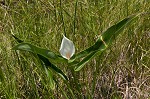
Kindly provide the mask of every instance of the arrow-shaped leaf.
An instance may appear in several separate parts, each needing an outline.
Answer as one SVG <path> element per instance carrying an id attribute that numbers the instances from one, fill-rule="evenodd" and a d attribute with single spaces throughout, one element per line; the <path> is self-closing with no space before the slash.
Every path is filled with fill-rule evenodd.
<path id="1" fill-rule="evenodd" d="M 36 54 L 42 55 L 43 56 L 51 60 L 58 61 L 58 62 L 61 61 L 61 62 L 64 61 L 68 61 L 66 60 L 60 56 L 49 50 L 34 46 L 34 45 L 27 43 L 21 43 L 11 49 L 16 50 L 20 50 L 32 52 Z"/>
<path id="2" fill-rule="evenodd" d="M 17 41 L 17 42 L 21 43 L 19 44 L 12 49 L 16 50 L 23 50 L 32 52 L 38 55 L 39 59 L 40 59 L 45 63 L 43 64 L 47 67 L 53 68 L 52 69 L 56 72 L 62 77 L 66 80 L 68 80 L 67 76 L 60 70 L 62 69 L 60 69 L 49 61 L 49 60 L 47 59 L 52 58 L 52 60 L 56 59 L 57 60 L 59 60 L 59 61 L 63 59 L 63 57 L 62 59 L 60 55 L 60 57 L 54 53 L 48 50 L 43 49 L 27 43 L 22 43 L 20 42 L 24 42 L 15 36 L 13 35 L 12 35 Z M 46 53 L 49 53 L 47 52 L 52 53 L 47 55 Z M 57 59 L 55 58 L 59 58 Z M 19 46 L 19 49 L 18 48 Z"/>
<path id="3" fill-rule="evenodd" d="M 123 30 L 129 23 L 131 23 L 132 20 L 138 16 L 132 16 L 127 18 L 126 18 L 121 21 L 118 23 L 114 25 L 109 28 L 104 32 L 102 34 L 99 38 L 95 44 L 83 51 L 79 53 L 72 58 L 71 58 L 70 62 L 71 60 L 72 62 L 77 59 L 82 57 L 86 57 L 80 62 L 79 62 L 75 68 L 75 71 L 78 71 L 82 69 L 85 64 L 95 56 L 98 54 L 102 54 L 100 53 L 103 52 L 114 40 Z"/>

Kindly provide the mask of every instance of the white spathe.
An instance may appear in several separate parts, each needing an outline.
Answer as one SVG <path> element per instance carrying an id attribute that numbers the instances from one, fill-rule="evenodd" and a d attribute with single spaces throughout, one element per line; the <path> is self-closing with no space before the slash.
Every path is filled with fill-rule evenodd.
<path id="1" fill-rule="evenodd" d="M 74 54 L 75 52 L 75 47 L 72 41 L 67 38 L 63 35 L 63 38 L 61 43 L 60 50 L 59 51 L 62 56 L 63 57 L 69 60 Z"/>

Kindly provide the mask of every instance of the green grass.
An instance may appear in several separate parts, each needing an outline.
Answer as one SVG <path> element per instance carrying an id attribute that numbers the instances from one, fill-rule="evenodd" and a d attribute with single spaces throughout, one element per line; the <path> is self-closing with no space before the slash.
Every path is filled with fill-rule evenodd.
<path id="1" fill-rule="evenodd" d="M 5 0 L 0 2 L 0 76 L 0 98 L 5 99 L 13 99 L 20 98 L 31 99 L 29 98 L 38 99 L 68 99 L 76 98 L 79 99 L 120 99 L 124 98 L 141 99 L 146 99 L 150 98 L 150 34 L 150 0 L 79 0 L 69 1 L 61 0 L 34 0 L 27 1 L 9 0 Z M 56 82 L 55 90 L 51 90 L 49 81 L 45 72 L 36 57 L 34 57 L 29 53 L 11 50 L 17 43 L 10 34 L 13 33 L 22 40 L 31 44 L 44 48 L 49 49 L 58 54 L 63 32 L 68 38 L 74 42 L 76 49 L 76 53 L 77 53 L 87 48 L 93 44 L 104 30 L 130 15 L 139 13 L 142 13 L 135 22 L 123 31 L 125 32 L 118 37 L 115 41 L 112 46 L 100 55 L 91 60 L 80 72 L 73 72 L 66 64 L 56 63 L 62 71 L 66 73 L 69 78 L 69 81 L 65 81 L 57 75 L 54 75 Z"/>

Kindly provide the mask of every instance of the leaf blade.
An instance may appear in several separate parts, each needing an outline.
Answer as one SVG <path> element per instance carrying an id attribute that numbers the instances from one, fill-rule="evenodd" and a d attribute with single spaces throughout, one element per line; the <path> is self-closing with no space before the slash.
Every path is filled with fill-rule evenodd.
<path id="1" fill-rule="evenodd" d="M 83 60 L 77 64 L 77 66 L 73 69 L 76 71 L 78 71 L 82 69 L 86 63 L 94 57 L 96 53 L 100 54 L 115 40 L 115 36 L 116 38 L 124 29 L 129 23 L 131 23 L 132 20 L 138 16 L 137 14 L 136 16 L 134 16 L 128 17 L 124 19 L 116 24 L 110 27 L 104 32 L 102 34 L 95 44 L 83 51 L 79 53 L 72 58 L 71 61 L 74 62 L 74 60 L 78 59 L 79 58 L 86 57 L 84 58 L 83 59 Z M 91 54 L 88 54 L 89 53 Z"/>
<path id="2" fill-rule="evenodd" d="M 51 68 L 56 72 L 62 77 L 66 80 L 68 80 L 67 76 L 66 76 L 64 72 L 63 74 L 63 71 L 53 64 L 45 57 L 37 53 L 34 53 L 38 55 L 39 59 L 41 59 L 44 63 L 44 64 L 47 68 L 50 67 Z M 21 44 L 23 41 L 18 38 L 14 35 L 12 33 L 12 35 L 17 41 L 18 42 Z M 30 48 L 29 47 L 31 46 L 26 46 L 28 47 L 23 50 L 27 49 L 25 50 L 27 51 L 28 49 L 31 53 L 32 52 Z M 16 49 L 17 46 L 14 47 L 11 49 L 17 50 L 17 47 Z M 29 44 L 27 43 L 22 43 L 25 44 Z M 29 45 L 31 45 L 30 43 Z"/>
<path id="3" fill-rule="evenodd" d="M 49 50 L 34 46 L 34 45 L 27 43 L 21 43 L 12 48 L 12 50 L 20 50 L 32 52 L 36 54 L 42 55 L 43 56 L 49 59 L 57 61 L 66 62 L 66 60 L 60 56 Z"/>

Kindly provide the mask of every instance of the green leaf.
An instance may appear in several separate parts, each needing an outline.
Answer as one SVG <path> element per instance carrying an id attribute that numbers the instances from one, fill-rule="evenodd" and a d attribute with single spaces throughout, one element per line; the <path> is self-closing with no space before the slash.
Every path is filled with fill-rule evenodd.
<path id="1" fill-rule="evenodd" d="M 125 27 L 129 25 L 129 22 L 130 24 L 132 20 L 138 16 L 131 16 L 129 17 L 124 19 L 118 23 L 114 25 L 109 28 L 104 32 L 102 34 L 99 38 L 95 44 L 83 51 L 79 53 L 73 57 L 72 57 L 70 61 L 73 62 L 74 62 L 74 60 L 84 57 L 82 61 L 78 63 L 76 67 L 74 68 L 76 72 L 77 71 L 78 71 L 82 69 L 86 63 L 90 60 L 95 56 L 101 54 L 111 43 L 112 45 L 112 43 L 119 34 L 123 31 Z"/>
<path id="2" fill-rule="evenodd" d="M 104 51 L 102 50 L 97 51 L 99 50 L 92 52 L 88 55 L 81 61 L 81 63 L 80 61 L 74 69 L 75 71 L 79 71 L 83 68 L 85 64 L 89 62 L 91 59 L 97 55 L 99 55 Z"/>
<path id="3" fill-rule="evenodd" d="M 78 66 L 73 69 L 76 71 L 78 71 L 83 68 L 83 67 L 91 58 L 95 56 L 96 52 L 95 50 L 94 52 L 92 52 L 80 62 L 76 65 Z"/>
<path id="4" fill-rule="evenodd" d="M 51 60 L 57 62 L 55 61 L 60 62 L 66 62 L 67 60 L 58 55 L 53 52 L 49 50 L 34 46 L 34 45 L 27 43 L 21 43 L 11 49 L 16 50 L 20 50 L 32 52 L 36 54 L 42 55 L 43 56 Z"/>
<path id="5" fill-rule="evenodd" d="M 32 52 L 38 55 L 39 59 L 43 61 L 45 66 L 48 68 L 49 67 L 52 69 L 62 77 L 63 79 L 68 80 L 67 76 L 60 70 L 62 69 L 60 69 L 49 61 L 48 58 L 49 60 L 49 56 L 44 54 L 47 52 L 48 51 L 50 50 L 47 50 L 39 48 L 27 43 L 21 43 L 24 42 L 15 36 L 13 34 L 12 36 L 20 43 L 22 44 L 20 44 L 18 45 L 13 48 L 15 50 L 23 50 Z M 57 56 L 57 55 L 52 52 L 50 52 L 54 54 L 53 57 L 54 55 L 58 57 L 60 56 Z M 19 45 L 21 45 L 20 49 L 18 49 Z M 25 45 L 25 46 L 22 45 L 26 44 Z M 45 52 L 43 51 L 47 51 Z M 36 50 L 37 49 L 39 50 Z"/>
<path id="6" fill-rule="evenodd" d="M 49 67 L 59 74 L 63 79 L 68 80 L 67 76 L 60 70 L 62 69 L 60 69 L 49 61 L 48 59 L 43 56 L 38 54 L 38 57 L 43 61 L 45 66 L 48 67 Z"/>
<path id="7" fill-rule="evenodd" d="M 22 43 L 23 41 L 19 39 L 19 38 L 12 34 L 12 35 L 16 40 L 18 43 Z"/>
<path id="8" fill-rule="evenodd" d="M 104 44 L 101 40 L 102 39 L 98 39 L 96 43 L 87 49 L 81 52 L 76 55 L 73 56 L 75 57 L 73 57 L 68 61 L 72 62 L 77 59 L 84 57 L 90 53 L 94 51 L 96 51 L 100 49 L 105 49 L 106 46 Z"/>

